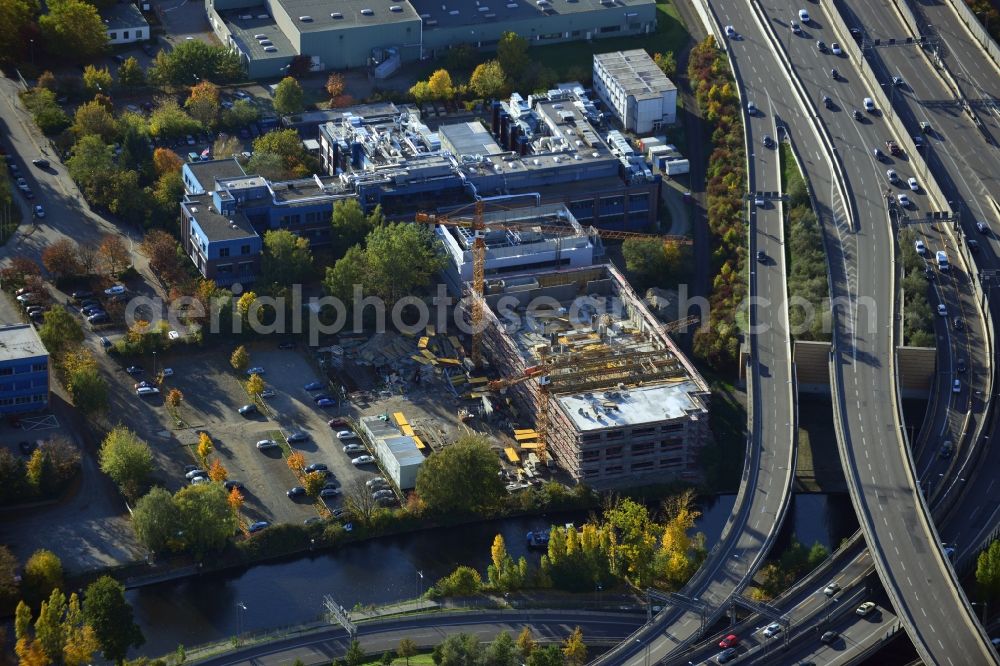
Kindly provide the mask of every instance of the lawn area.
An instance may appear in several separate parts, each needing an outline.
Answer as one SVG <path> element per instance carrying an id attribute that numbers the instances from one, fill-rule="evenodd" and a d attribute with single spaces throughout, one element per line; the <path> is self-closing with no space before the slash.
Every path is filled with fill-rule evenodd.
<path id="1" fill-rule="evenodd" d="M 794 158 L 791 147 L 788 143 L 782 142 L 780 145 L 780 157 L 782 165 L 781 182 L 781 188 L 782 192 L 788 192 L 793 188 L 789 186 L 794 184 L 794 187 L 804 187 L 803 179 L 797 163 Z"/>
<path id="2" fill-rule="evenodd" d="M 530 52 L 533 59 L 554 70 L 562 80 L 570 69 L 583 67 L 589 72 L 592 68 L 592 56 L 596 53 L 601 53 L 641 48 L 647 50 L 651 55 L 656 52 L 679 51 L 689 42 L 690 36 L 672 0 L 657 0 L 657 28 L 654 33 L 647 35 L 600 39 L 547 46 L 531 48 Z"/>

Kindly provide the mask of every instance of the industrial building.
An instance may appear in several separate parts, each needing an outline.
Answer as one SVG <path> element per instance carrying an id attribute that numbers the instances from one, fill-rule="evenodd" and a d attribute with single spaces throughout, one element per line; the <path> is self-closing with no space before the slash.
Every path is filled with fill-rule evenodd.
<path id="1" fill-rule="evenodd" d="M 313 71 L 367 67 L 374 78 L 379 79 L 392 75 L 403 63 L 436 58 L 449 49 L 462 43 L 485 49 L 495 48 L 502 34 L 511 30 L 538 45 L 652 33 L 656 28 L 655 0 L 478 0 L 474 5 L 467 2 L 440 3 L 424 0 L 204 0 L 209 23 L 221 41 L 238 52 L 252 79 L 281 76 L 295 57 L 309 57 Z"/>
<path id="2" fill-rule="evenodd" d="M 591 265 L 603 258 L 603 245 L 595 229 L 582 227 L 563 203 L 488 212 L 483 214 L 485 251 L 484 274 L 487 279 L 530 273 L 544 272 L 562 268 L 576 268 Z M 471 227 L 437 225 L 434 231 L 448 259 L 443 273 L 449 289 L 456 297 L 465 294 L 465 284 L 473 280 L 473 245 L 475 234 Z"/>
<path id="3" fill-rule="evenodd" d="M 49 403 L 50 377 L 49 370 L 49 354 L 34 327 L 28 324 L 0 325 L 0 413 L 8 415 L 38 411 L 46 409 Z"/>
<path id="4" fill-rule="evenodd" d="M 380 416 L 363 417 L 360 422 L 363 431 L 372 443 L 374 448 L 374 454 L 393 483 L 401 490 L 409 490 L 415 487 L 417 474 L 424 458 L 414 436 L 405 435 L 393 425 Z"/>
<path id="5" fill-rule="evenodd" d="M 258 271 L 261 237 L 268 229 L 288 229 L 319 246 L 330 242 L 330 215 L 335 201 L 355 197 L 367 212 L 379 204 L 390 219 L 411 221 L 417 212 L 447 213 L 479 200 L 511 207 L 562 204 L 582 227 L 641 231 L 656 225 L 661 179 L 618 131 L 604 134 L 601 116 L 579 85 L 570 85 L 525 99 L 516 94 L 491 108 L 489 127 L 477 121 L 442 126 L 432 132 L 413 108 L 382 104 L 341 110 L 338 117 L 318 125 L 319 157 L 324 173 L 296 180 L 272 181 L 246 172 L 237 159 L 190 162 L 181 167 L 186 197 L 180 204 L 182 246 L 203 275 L 224 285 L 253 282 Z M 579 258 L 561 257 L 577 267 L 590 250 L 581 244 Z"/>
<path id="6" fill-rule="evenodd" d="M 632 50 L 593 55 L 593 86 L 600 99 L 612 110 L 625 130 L 641 134 L 651 133 L 676 122 L 677 88 L 644 49 Z"/>
<path id="7" fill-rule="evenodd" d="M 496 382 L 520 417 L 536 419 L 535 428 L 544 432 L 544 452 L 576 480 L 600 487 L 677 479 L 694 480 L 700 476 L 699 452 L 709 441 L 709 389 L 703 378 L 670 338 L 665 327 L 650 312 L 613 265 L 598 266 L 487 281 L 483 351 L 504 379 Z"/>

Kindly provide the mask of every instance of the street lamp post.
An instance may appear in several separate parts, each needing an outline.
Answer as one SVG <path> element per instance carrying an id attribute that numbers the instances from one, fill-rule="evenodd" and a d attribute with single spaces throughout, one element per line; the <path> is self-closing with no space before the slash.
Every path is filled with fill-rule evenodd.
<path id="1" fill-rule="evenodd" d="M 419 601 L 422 595 L 422 583 L 424 576 L 422 570 L 415 570 L 416 576 L 415 583 L 415 587 L 417 591 L 416 597 Z"/>
<path id="2" fill-rule="evenodd" d="M 34 67 L 35 62 L 34 53 L 34 39 L 29 39 L 30 49 L 30 55 L 32 64 Z"/>
<path id="3" fill-rule="evenodd" d="M 243 613 L 245 613 L 247 609 L 246 605 L 243 602 L 239 601 L 235 604 L 237 611 L 237 627 L 236 640 L 235 642 L 237 647 L 239 646 L 242 638 L 243 628 Z"/>

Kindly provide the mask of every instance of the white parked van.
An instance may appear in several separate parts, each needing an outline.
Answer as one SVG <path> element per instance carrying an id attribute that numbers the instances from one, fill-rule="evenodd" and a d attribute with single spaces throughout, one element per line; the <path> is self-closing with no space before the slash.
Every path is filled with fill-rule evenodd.
<path id="1" fill-rule="evenodd" d="M 942 250 L 936 251 L 936 259 L 937 265 L 939 270 L 946 272 L 950 270 L 950 266 L 946 252 Z"/>

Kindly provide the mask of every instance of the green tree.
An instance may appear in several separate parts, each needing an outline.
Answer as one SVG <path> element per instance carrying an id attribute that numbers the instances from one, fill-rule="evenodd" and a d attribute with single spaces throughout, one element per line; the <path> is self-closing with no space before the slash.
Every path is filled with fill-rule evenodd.
<path id="1" fill-rule="evenodd" d="M 441 657 L 440 666 L 473 666 L 480 663 L 481 657 L 481 651 L 478 639 L 474 636 L 463 632 L 456 634 L 449 635 L 441 645 L 440 655 Z"/>
<path id="2" fill-rule="evenodd" d="M 107 32 L 106 27 L 95 7 L 81 0 L 51 0 L 47 3 L 48 13 L 40 16 L 39 25 L 48 51 L 53 54 L 67 56 L 76 61 L 92 57 L 103 51 L 107 43 Z"/>
<path id="3" fill-rule="evenodd" d="M 39 549 L 32 554 L 25 564 L 23 578 L 24 597 L 31 604 L 37 603 L 46 598 L 56 589 L 63 586 L 63 568 L 60 560 L 53 552 L 43 549 Z"/>
<path id="4" fill-rule="evenodd" d="M 66 383 L 75 407 L 84 415 L 90 415 L 105 410 L 108 404 L 109 391 L 107 382 L 94 363 L 79 364 L 66 374 Z"/>
<path id="5" fill-rule="evenodd" d="M 453 445 L 434 452 L 422 464 L 417 476 L 416 491 L 431 512 L 450 515 L 459 514 L 485 514 L 497 507 L 506 492 L 500 473 L 499 459 L 483 437 L 467 435 L 462 437 Z"/>
<path id="6" fill-rule="evenodd" d="M 68 116 L 57 103 L 55 93 L 51 90 L 36 87 L 21 94 L 21 98 L 26 107 L 31 113 L 36 124 L 46 135 L 51 136 L 61 132 L 72 123 Z"/>
<path id="7" fill-rule="evenodd" d="M 389 666 L 393 663 L 393 658 L 392 654 L 388 651 L 384 651 L 379 659 L 379 663 L 383 666 Z"/>
<path id="8" fill-rule="evenodd" d="M 21 498 L 30 494 L 25 475 L 25 467 L 23 458 L 14 454 L 7 448 L 1 448 L 0 453 L 0 503 L 4 504 L 16 502 Z"/>
<path id="9" fill-rule="evenodd" d="M 347 305 L 352 302 L 354 286 L 357 285 L 363 288 L 367 279 L 366 252 L 361 246 L 351 246 L 346 253 L 331 266 L 327 267 L 326 273 L 323 283 L 327 293 L 339 299 Z"/>
<path id="10" fill-rule="evenodd" d="M 611 559 L 619 565 L 615 574 L 627 577 L 639 586 L 646 586 L 652 581 L 658 537 L 656 525 L 652 521 L 645 506 L 629 498 L 618 501 L 612 506 L 605 510 L 604 519 L 618 534 Z"/>
<path id="11" fill-rule="evenodd" d="M 136 502 L 131 521 L 137 537 L 145 547 L 154 552 L 164 552 L 179 544 L 180 516 L 170 492 L 162 487 L 154 487 Z"/>
<path id="12" fill-rule="evenodd" d="M 244 345 L 239 345 L 234 351 L 231 356 L 230 361 L 231 366 L 238 372 L 242 373 L 249 367 L 249 355 Z"/>
<path id="13" fill-rule="evenodd" d="M 125 598 L 123 586 L 109 576 L 102 576 L 85 589 L 83 607 L 83 615 L 85 622 L 93 628 L 94 634 L 105 659 L 114 661 L 121 666 L 130 648 L 139 647 L 146 642 L 139 626 L 134 623 L 132 608 Z"/>
<path id="14" fill-rule="evenodd" d="M 519 657 L 517 647 L 514 640 L 508 632 L 503 631 L 485 648 L 483 656 L 483 666 L 518 666 L 522 663 Z"/>
<path id="15" fill-rule="evenodd" d="M 578 625 L 571 634 L 564 640 L 562 651 L 566 666 L 583 666 L 587 660 L 587 648 L 584 642 L 581 628 Z"/>
<path id="16" fill-rule="evenodd" d="M 221 549 L 239 525 L 229 505 L 227 492 L 221 484 L 211 483 L 184 487 L 175 494 L 174 499 L 177 506 L 185 544 L 199 558 L 208 552 Z"/>
<path id="17" fill-rule="evenodd" d="M 443 260 L 430 229 L 422 225 L 404 223 L 388 224 L 374 228 L 367 238 L 365 252 L 368 280 L 365 284 L 366 292 L 375 294 L 388 303 L 395 303 L 404 296 L 418 292 L 428 286 L 443 266 Z"/>
<path id="18" fill-rule="evenodd" d="M 47 452 L 41 448 L 37 448 L 32 453 L 26 466 L 26 479 L 29 485 L 36 494 L 45 494 L 51 490 L 52 480 L 52 466 Z"/>
<path id="19" fill-rule="evenodd" d="M 350 248 L 363 242 L 368 233 L 381 221 L 381 209 L 366 216 L 360 204 L 356 198 L 339 199 L 334 203 L 331 220 L 333 235 L 334 252 L 337 256 L 341 256 Z"/>
<path id="20" fill-rule="evenodd" d="M 678 589 L 686 583 L 699 567 L 705 555 L 704 542 L 704 535 L 700 534 L 693 537 L 690 534 L 700 513 L 695 507 L 695 496 L 691 490 L 664 500 L 663 513 L 665 520 L 661 542 L 661 550 L 658 556 L 662 564 L 662 576 L 673 589 Z"/>
<path id="21" fill-rule="evenodd" d="M 499 98 L 506 92 L 508 84 L 503 68 L 498 60 L 494 59 L 477 65 L 473 71 L 469 81 L 469 87 L 479 95 L 487 100 Z"/>
<path id="22" fill-rule="evenodd" d="M 530 627 L 525 626 L 522 630 L 517 639 L 516 644 L 522 663 L 527 661 L 530 656 L 535 650 L 537 646 Z"/>
<path id="23" fill-rule="evenodd" d="M 565 663 L 564 656 L 558 645 L 550 645 L 552 646 L 540 647 L 531 652 L 526 663 L 529 666 L 561 666 Z"/>
<path id="24" fill-rule="evenodd" d="M 205 128 L 211 128 L 215 126 L 221 107 L 219 88 L 208 80 L 202 80 L 192 87 L 188 98 L 185 103 L 185 108 L 192 118 L 196 120 Z"/>
<path id="25" fill-rule="evenodd" d="M 79 139 L 72 149 L 72 156 L 66 161 L 67 168 L 71 176 L 80 186 L 89 200 L 98 201 L 103 201 L 107 198 L 116 168 L 112 146 L 106 144 L 98 135 L 87 135 Z"/>
<path id="26" fill-rule="evenodd" d="M 20 587 L 18 582 L 19 572 L 19 563 L 16 557 L 8 547 L 4 545 L 0 545 L 0 608 L 8 609 L 13 606 L 20 593 Z M 1 477 L 0 482 L 4 482 Z"/>
<path id="27" fill-rule="evenodd" d="M 267 231 L 264 236 L 264 254 L 262 260 L 262 276 L 264 282 L 286 287 L 303 282 L 309 278 L 313 271 L 313 259 L 308 239 L 296 235 L 285 229 Z"/>
<path id="28" fill-rule="evenodd" d="M 977 558 L 976 574 L 976 581 L 986 598 L 991 600 L 1000 597 L 1000 540 L 994 540 Z"/>
<path id="29" fill-rule="evenodd" d="M 39 335 L 45 347 L 54 358 L 58 359 L 69 346 L 83 343 L 84 335 L 82 328 L 76 318 L 71 315 L 63 306 L 55 304 L 45 314 L 42 326 L 39 329 Z"/>
<path id="30" fill-rule="evenodd" d="M 151 114 L 149 121 L 150 132 L 156 137 L 172 139 L 178 139 L 186 135 L 198 132 L 201 128 L 201 124 L 185 112 L 173 98 L 164 98 L 159 101 L 157 106 Z"/>
<path id="31" fill-rule="evenodd" d="M 358 639 L 352 639 L 344 656 L 344 660 L 347 666 L 360 666 L 364 661 L 365 654 L 362 649 Z"/>
<path id="32" fill-rule="evenodd" d="M 676 74 L 677 64 L 675 56 L 671 50 L 664 53 L 655 53 L 653 57 L 655 63 L 662 72 L 668 77 L 674 77 Z"/>
<path id="33" fill-rule="evenodd" d="M 258 166 L 267 167 L 274 163 L 267 162 L 269 156 L 278 156 L 281 173 L 274 177 L 293 176 L 297 175 L 302 176 L 312 172 L 314 165 L 306 153 L 300 137 L 295 129 L 283 129 L 269 132 L 255 139 L 253 145 L 253 156 L 248 164 L 248 169 L 255 172 L 259 172 Z"/>
<path id="34" fill-rule="evenodd" d="M 113 83 L 112 76 L 106 67 L 99 68 L 92 65 L 86 65 L 83 74 L 83 80 L 84 88 L 90 96 L 94 96 L 100 93 L 107 94 L 111 90 Z"/>
<path id="35" fill-rule="evenodd" d="M 274 108 L 277 113 L 281 115 L 287 115 L 301 112 L 304 107 L 304 94 L 301 86 L 297 80 L 293 77 L 287 76 L 280 81 L 275 88 L 274 95 Z"/>
<path id="36" fill-rule="evenodd" d="M 30 606 L 22 600 L 18 602 L 15 612 L 15 636 L 18 641 L 24 638 L 31 638 L 32 632 L 31 633 L 32 612 Z"/>
<path id="37" fill-rule="evenodd" d="M 28 35 L 34 27 L 33 23 L 34 17 L 38 12 L 38 3 L 31 0 L 6 0 L 0 3 L 0 62 L 5 63 L 14 61 L 29 51 Z"/>
<path id="38" fill-rule="evenodd" d="M 43 651 L 51 661 L 57 663 L 61 660 L 65 643 L 65 634 L 63 624 L 63 617 L 66 611 L 66 601 L 65 596 L 60 590 L 54 589 L 46 602 L 42 602 L 38 616 L 35 622 L 35 637 Z"/>
<path id="39" fill-rule="evenodd" d="M 71 593 L 63 622 L 64 645 L 63 645 L 62 662 L 64 666 L 83 666 L 92 662 L 93 656 L 100 648 L 92 627 L 85 622 L 79 598 L 76 593 Z"/>
<path id="40" fill-rule="evenodd" d="M 71 130 L 79 137 L 89 135 L 98 135 L 104 143 L 110 142 L 117 134 L 118 128 L 114 118 L 104 105 L 97 101 L 90 101 L 79 106 L 74 116 L 74 122 Z"/>
<path id="41" fill-rule="evenodd" d="M 510 80 L 516 80 L 526 69 L 530 61 L 528 54 L 529 45 L 526 39 L 514 32 L 508 31 L 503 34 L 497 45 L 497 58 L 504 72 Z"/>
<path id="42" fill-rule="evenodd" d="M 417 81 L 409 90 L 410 95 L 411 95 L 416 103 L 420 105 L 433 99 L 433 94 L 427 81 Z"/>
<path id="43" fill-rule="evenodd" d="M 145 85 L 146 81 L 145 71 L 134 56 L 129 56 L 119 67 L 117 72 L 119 85 L 123 88 L 128 89 L 134 89 Z"/>
<path id="44" fill-rule="evenodd" d="M 455 89 L 451 77 L 448 71 L 444 69 L 438 69 L 428 78 L 428 87 L 430 92 L 434 99 L 443 100 L 449 100 L 455 95 Z"/>
<path id="45" fill-rule="evenodd" d="M 405 666 L 409 666 L 409 658 L 417 654 L 417 646 L 415 642 L 407 637 L 400 640 L 399 645 L 396 651 L 397 655 L 405 660 Z"/>
<path id="46" fill-rule="evenodd" d="M 163 50 L 159 51 L 148 73 L 148 77 L 151 81 L 161 85 L 191 86 L 202 80 L 207 80 L 223 82 L 234 80 L 244 75 L 238 54 L 224 47 L 211 45 L 199 40 L 188 40 L 178 44 L 171 50 Z"/>
<path id="47" fill-rule="evenodd" d="M 459 566 L 450 574 L 440 579 L 435 586 L 442 595 L 447 596 L 471 596 L 479 593 L 482 587 L 482 581 L 479 572 L 471 567 L 465 566 Z"/>
<path id="48" fill-rule="evenodd" d="M 152 453 L 148 444 L 137 436 L 134 432 L 124 426 L 116 426 L 106 436 L 101 446 L 99 457 L 101 469 L 114 481 L 128 498 L 135 499 L 139 497 L 142 489 L 152 471 L 153 463 Z"/>
<path id="49" fill-rule="evenodd" d="M 236 100 L 230 109 L 224 110 L 222 113 L 221 124 L 223 127 L 236 130 L 252 123 L 256 122 L 259 118 L 259 111 L 256 106 L 247 100 Z"/>

